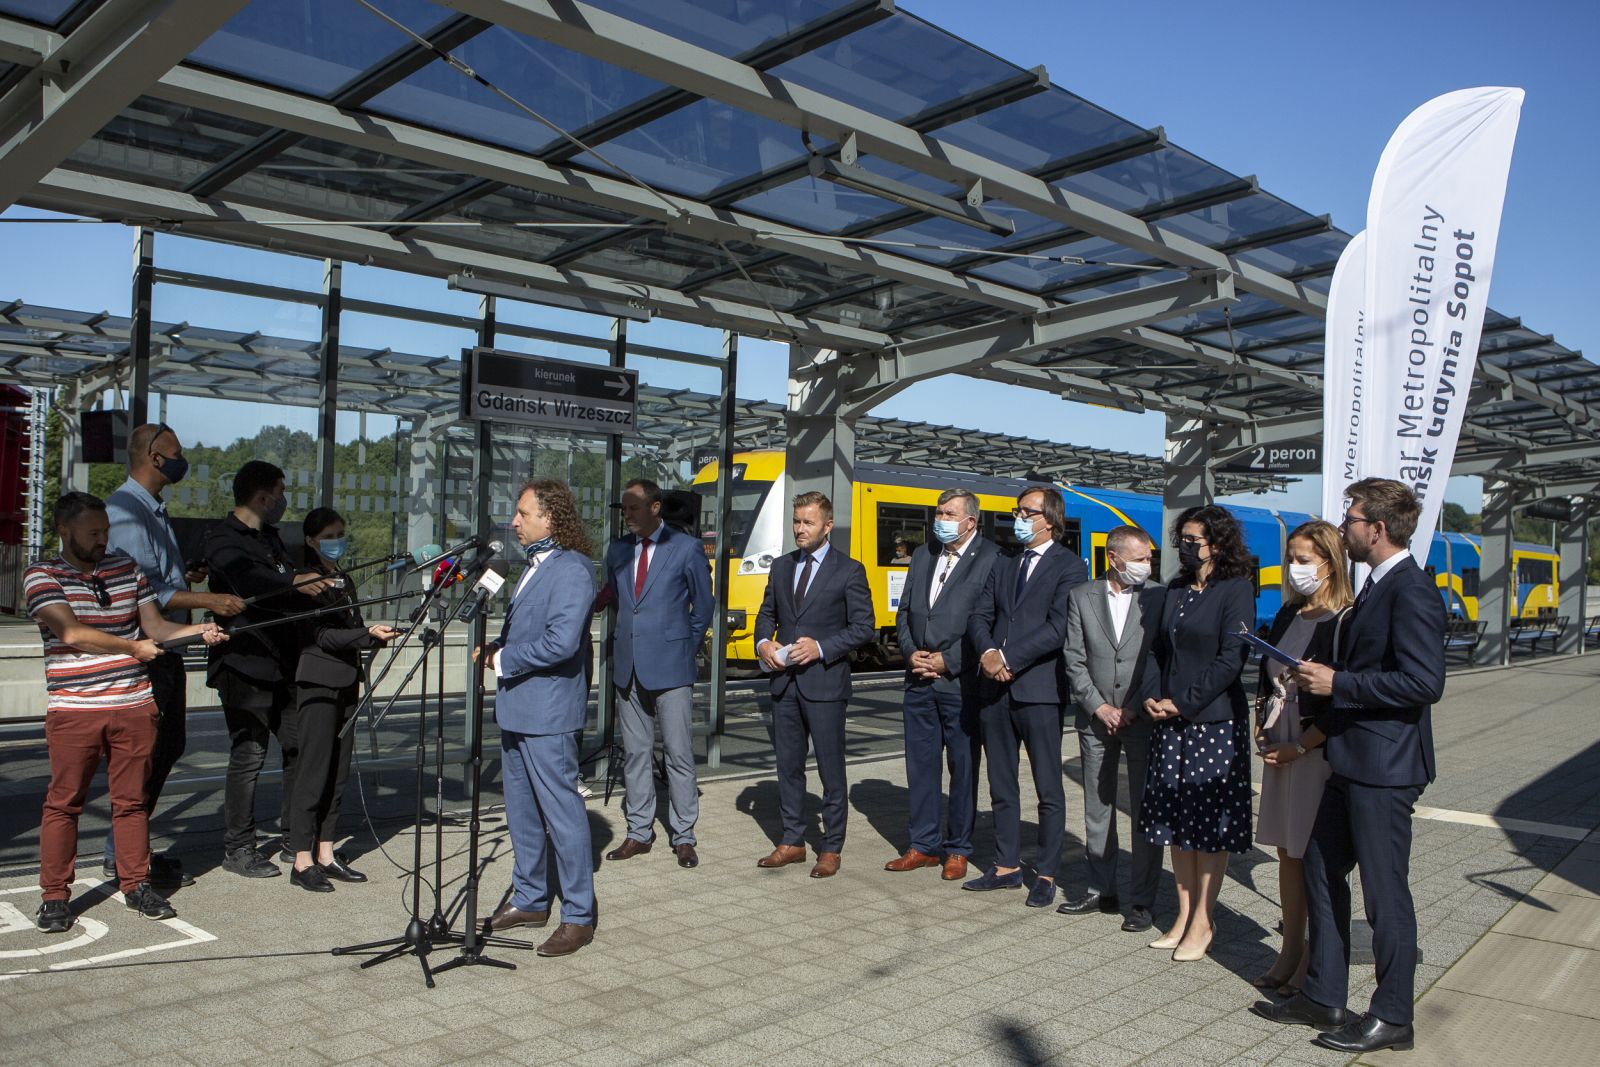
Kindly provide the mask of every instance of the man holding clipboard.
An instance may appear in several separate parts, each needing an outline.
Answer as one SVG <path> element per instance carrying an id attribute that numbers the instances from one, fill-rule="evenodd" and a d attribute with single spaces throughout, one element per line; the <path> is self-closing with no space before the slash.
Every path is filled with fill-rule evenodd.
<path id="1" fill-rule="evenodd" d="M 1331 770 L 1305 857 L 1311 956 L 1302 992 L 1279 1005 L 1258 1005 L 1257 1013 L 1279 1022 L 1309 1025 L 1324 1031 L 1315 1043 L 1349 1054 L 1412 1047 L 1417 928 L 1408 875 L 1413 807 L 1435 773 L 1430 707 L 1443 696 L 1445 614 L 1436 587 L 1407 551 L 1421 508 L 1411 489 L 1396 481 L 1373 478 L 1352 484 L 1345 493 L 1349 504 L 1339 528 L 1351 560 L 1372 567 L 1344 629 L 1335 665 L 1300 662 L 1293 676 L 1302 693 L 1333 697 L 1326 727 L 1326 754 Z M 1347 1016 L 1350 897 L 1347 875 L 1359 866 L 1367 913 L 1372 923 L 1378 985 L 1366 1015 Z"/>

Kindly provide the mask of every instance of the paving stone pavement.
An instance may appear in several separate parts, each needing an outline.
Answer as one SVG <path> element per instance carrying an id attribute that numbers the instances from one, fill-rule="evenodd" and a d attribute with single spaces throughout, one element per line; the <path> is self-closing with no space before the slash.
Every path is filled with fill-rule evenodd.
<path id="1" fill-rule="evenodd" d="M 680 870 L 665 846 L 625 863 L 599 863 L 600 928 L 594 945 L 565 960 L 541 960 L 528 951 L 490 950 L 518 970 L 457 969 L 425 990 L 417 963 L 404 958 L 364 971 L 329 948 L 402 932 L 406 882 L 362 832 L 351 843 L 372 882 L 314 897 L 278 878 L 252 882 L 209 868 L 215 858 L 193 850 L 184 856 L 200 881 L 172 897 L 188 929 L 141 920 L 103 892 L 80 886 L 92 901 L 73 937 L 100 929 L 97 938 L 47 957 L 18 954 L 57 944 L 22 924 L 38 902 L 29 877 L 0 878 L 0 972 L 149 950 L 72 968 L 0 979 L 0 1061 L 33 1064 L 129 1063 L 598 1064 L 1072 1064 L 1343 1064 L 1347 1058 L 1311 1046 L 1309 1030 L 1278 1027 L 1249 1015 L 1252 979 L 1276 954 L 1277 887 L 1274 861 L 1261 849 L 1234 858 L 1219 906 L 1219 938 L 1208 960 L 1178 965 L 1106 916 L 1070 917 L 1024 907 L 1022 892 L 965 893 L 930 870 L 891 875 L 880 868 L 904 843 L 905 781 L 902 761 L 882 758 L 850 766 L 851 823 L 841 873 L 831 880 L 811 880 L 802 866 L 759 872 L 753 862 L 770 848 L 776 817 L 776 782 L 766 776 L 705 781 L 698 870 Z M 1436 717 L 1442 779 L 1423 799 L 1437 807 L 1592 827 L 1600 790 L 1592 770 L 1600 733 L 1588 694 L 1600 669 L 1598 657 L 1455 679 Z M 1573 839 L 1442 821 L 1418 821 L 1413 866 L 1423 957 L 1418 992 L 1430 987 L 1575 849 Z M 1068 889 L 1080 888 L 1082 808 L 1075 739 L 1066 740 L 1069 849 L 1062 874 Z M 485 839 L 485 914 L 506 885 L 510 844 L 494 821 Z M 624 832 L 618 804 L 589 804 L 597 856 Z M 466 867 L 464 830 L 447 830 L 446 903 L 460 891 Z M 398 862 L 410 859 L 410 834 L 385 822 L 384 847 Z M 1352 1006 L 1363 1006 L 1372 986 L 1369 967 L 1353 973 Z M 1164 877 L 1157 918 L 1173 913 L 1171 879 Z M 992 821 L 980 818 L 979 857 L 992 847 Z"/>

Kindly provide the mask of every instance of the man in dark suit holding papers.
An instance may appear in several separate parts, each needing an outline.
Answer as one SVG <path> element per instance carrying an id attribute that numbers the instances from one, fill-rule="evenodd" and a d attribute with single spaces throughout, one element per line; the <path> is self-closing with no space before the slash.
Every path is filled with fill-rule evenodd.
<path id="1" fill-rule="evenodd" d="M 1417 928 L 1408 875 L 1413 807 L 1435 772 L 1430 706 L 1442 697 L 1445 677 L 1443 604 L 1434 584 L 1407 551 L 1421 508 L 1413 493 L 1400 482 L 1374 478 L 1351 484 L 1341 530 L 1350 558 L 1371 568 L 1343 630 L 1336 661 L 1332 666 L 1303 661 L 1292 674 L 1301 692 L 1332 697 L 1332 709 L 1323 728 L 1331 771 L 1304 860 L 1309 916 L 1311 956 L 1302 992 L 1281 1005 L 1257 1004 L 1252 1011 L 1279 1022 L 1305 1024 L 1324 1031 L 1315 1043 L 1348 1054 L 1412 1047 Z M 1347 1017 L 1350 899 L 1348 874 L 1359 866 L 1376 961 L 1377 987 L 1366 1014 Z"/>

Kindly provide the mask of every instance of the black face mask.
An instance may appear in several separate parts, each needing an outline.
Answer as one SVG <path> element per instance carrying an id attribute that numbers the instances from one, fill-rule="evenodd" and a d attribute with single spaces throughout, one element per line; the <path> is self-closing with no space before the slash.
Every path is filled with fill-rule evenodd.
<path id="1" fill-rule="evenodd" d="M 1203 564 L 1199 554 L 1200 546 L 1189 542 L 1180 542 L 1178 549 L 1179 560 L 1183 570 L 1191 574 L 1197 573 Z"/>
<path id="2" fill-rule="evenodd" d="M 182 456 L 164 456 L 156 453 L 160 462 L 157 468 L 170 484 L 175 484 L 182 481 L 187 474 L 189 465 L 187 459 Z"/>

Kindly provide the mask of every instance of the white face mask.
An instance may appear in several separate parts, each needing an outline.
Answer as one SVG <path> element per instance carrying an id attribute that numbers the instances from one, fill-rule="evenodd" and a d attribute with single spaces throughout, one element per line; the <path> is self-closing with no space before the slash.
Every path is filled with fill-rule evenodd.
<path id="1" fill-rule="evenodd" d="M 1318 574 L 1321 565 L 1292 563 L 1289 566 L 1289 585 L 1295 592 L 1308 597 L 1315 594 L 1321 587 L 1324 581 Z"/>
<path id="2" fill-rule="evenodd" d="M 1117 572 L 1118 580 L 1126 587 L 1140 586 L 1148 580 L 1152 572 L 1152 567 L 1150 561 L 1128 561 Z"/>

